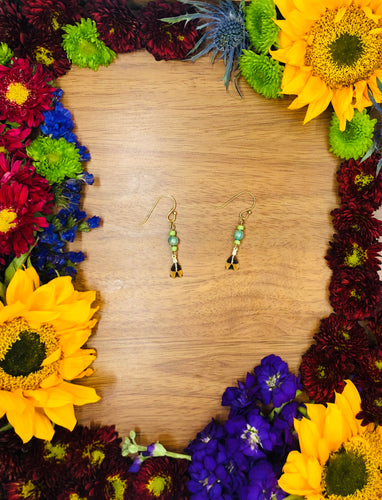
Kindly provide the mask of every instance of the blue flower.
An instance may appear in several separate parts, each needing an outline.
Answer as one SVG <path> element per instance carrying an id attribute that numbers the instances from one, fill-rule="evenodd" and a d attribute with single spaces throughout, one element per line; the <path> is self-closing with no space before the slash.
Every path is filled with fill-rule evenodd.
<path id="1" fill-rule="evenodd" d="M 184 3 L 191 5 L 197 11 L 172 18 L 166 18 L 161 20 L 169 23 L 173 23 L 181 21 L 199 20 L 203 22 L 196 29 L 205 29 L 205 33 L 201 37 L 189 54 L 195 54 L 189 59 L 194 61 L 200 57 L 212 51 L 212 56 L 211 60 L 213 63 L 217 55 L 220 60 L 222 57 L 226 68 L 223 80 L 227 88 L 232 72 L 238 67 L 238 60 L 243 50 L 249 47 L 250 43 L 248 34 L 246 30 L 244 10 L 244 1 L 237 5 L 230 0 L 220 0 L 218 6 L 199 1 L 185 0 L 180 0 Z M 197 53 L 195 52 L 205 43 L 205 47 Z"/>
<path id="2" fill-rule="evenodd" d="M 294 399 L 296 394 L 296 391 L 302 387 L 295 375 L 289 372 L 288 365 L 278 356 L 272 354 L 262 359 L 261 364 L 254 369 L 260 389 L 260 392 L 263 404 L 267 405 L 271 403 L 277 408 L 281 406 L 281 405 Z"/>
<path id="3" fill-rule="evenodd" d="M 266 499 L 275 500 L 280 500 L 286 498 L 287 494 L 281 490 L 278 486 L 277 476 L 272 469 L 271 465 L 265 460 L 257 461 L 249 472 L 249 484 L 247 488 L 245 497 L 242 492 L 241 498 L 245 498 L 248 500 L 262 500 Z"/>
<path id="4" fill-rule="evenodd" d="M 256 402 L 258 398 L 258 385 L 256 384 L 256 380 L 253 374 L 247 373 L 246 379 L 245 383 L 238 381 L 238 387 L 227 387 L 222 397 L 222 406 L 230 406 L 231 410 L 229 416 L 246 414 L 257 406 Z"/>
<path id="5" fill-rule="evenodd" d="M 74 135 L 72 132 L 74 125 L 70 111 L 68 109 L 64 108 L 61 102 L 56 102 L 54 109 L 44 112 L 44 123 L 40 127 L 43 134 L 48 135 L 56 139 L 61 137 L 65 137 L 69 142 L 76 142 L 70 139 Z"/>

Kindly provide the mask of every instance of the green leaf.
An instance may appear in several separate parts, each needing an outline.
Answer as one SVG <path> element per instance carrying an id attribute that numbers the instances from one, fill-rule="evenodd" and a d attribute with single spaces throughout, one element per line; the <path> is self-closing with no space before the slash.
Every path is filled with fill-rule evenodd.
<path id="1" fill-rule="evenodd" d="M 286 496 L 284 500 L 304 500 L 305 497 L 303 496 L 293 495 L 289 495 L 287 498 Z"/>
<path id="2" fill-rule="evenodd" d="M 375 151 L 377 147 L 376 143 L 374 141 L 372 145 L 362 158 L 361 161 L 362 162 L 369 158 Z"/>
<path id="3" fill-rule="evenodd" d="M 378 162 L 376 170 L 376 176 L 378 176 L 380 171 L 382 167 L 382 157 Z"/>

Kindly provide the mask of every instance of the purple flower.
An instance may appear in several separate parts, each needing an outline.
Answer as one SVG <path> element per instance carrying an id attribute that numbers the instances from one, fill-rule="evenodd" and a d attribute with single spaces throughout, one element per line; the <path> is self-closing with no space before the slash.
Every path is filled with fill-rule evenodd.
<path id="1" fill-rule="evenodd" d="M 227 442 L 227 446 L 234 455 L 238 453 L 243 453 L 248 456 L 259 458 L 265 456 L 264 451 L 270 451 L 273 446 L 273 439 L 269 422 L 260 414 L 259 410 L 252 410 L 246 417 L 242 416 L 234 416 L 226 421 L 225 427 L 229 435 Z"/>
<path id="2" fill-rule="evenodd" d="M 245 383 L 238 381 L 238 387 L 227 387 L 222 397 L 222 406 L 230 406 L 231 408 L 229 416 L 246 414 L 256 407 L 256 403 L 259 396 L 259 392 L 254 375 L 248 372 L 247 374 Z"/>
<path id="3" fill-rule="evenodd" d="M 260 365 L 256 366 L 254 370 L 259 384 L 262 401 L 265 405 L 272 403 L 277 408 L 295 398 L 296 392 L 301 386 L 296 376 L 289 372 L 288 365 L 278 356 L 272 354 L 264 358 L 263 358 Z"/>
<path id="4" fill-rule="evenodd" d="M 240 498 L 246 498 L 246 500 L 263 500 L 265 499 L 280 500 L 284 498 L 288 495 L 279 488 L 277 478 L 270 464 L 265 460 L 260 460 L 255 462 L 253 467 L 249 472 L 249 484 L 246 490 L 246 495 L 241 494 Z"/>

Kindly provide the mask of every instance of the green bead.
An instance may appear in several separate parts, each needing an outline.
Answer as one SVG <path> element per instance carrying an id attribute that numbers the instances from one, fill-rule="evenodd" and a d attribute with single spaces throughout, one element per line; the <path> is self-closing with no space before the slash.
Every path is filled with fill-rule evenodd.
<path id="1" fill-rule="evenodd" d="M 244 235 L 243 231 L 241 230 L 236 230 L 234 233 L 234 239 L 237 240 L 242 240 Z"/>
<path id="2" fill-rule="evenodd" d="M 237 228 L 238 230 L 242 230 L 243 232 L 244 228 L 244 225 L 238 225 Z"/>
<path id="3" fill-rule="evenodd" d="M 234 244 L 238 246 L 240 245 L 241 241 L 239 240 L 234 240 Z"/>
<path id="4" fill-rule="evenodd" d="M 168 244 L 169 242 L 170 246 L 173 246 L 178 245 L 179 240 L 178 239 L 175 235 L 170 235 L 168 239 Z"/>
<path id="5" fill-rule="evenodd" d="M 172 252 L 176 252 L 178 248 L 177 246 L 171 246 L 171 250 Z"/>
<path id="6" fill-rule="evenodd" d="M 176 235 L 176 231 L 174 230 L 170 230 L 169 232 L 169 236 L 175 236 Z"/>

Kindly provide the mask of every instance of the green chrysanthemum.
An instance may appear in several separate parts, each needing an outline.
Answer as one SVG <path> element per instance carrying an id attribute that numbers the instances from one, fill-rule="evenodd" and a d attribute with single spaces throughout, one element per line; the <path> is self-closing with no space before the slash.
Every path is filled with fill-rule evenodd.
<path id="1" fill-rule="evenodd" d="M 59 182 L 66 178 L 75 178 L 82 170 L 79 152 L 74 143 L 68 142 L 63 138 L 55 139 L 48 137 L 38 136 L 27 148 L 27 154 L 33 159 L 33 163 L 38 173 L 47 179 L 50 184 Z"/>
<path id="2" fill-rule="evenodd" d="M 255 51 L 263 54 L 267 53 L 269 48 L 276 43 L 279 27 L 274 23 L 273 19 L 276 19 L 276 8 L 273 0 L 252 0 L 251 2 L 245 10 L 245 18 L 247 30 Z"/>
<path id="3" fill-rule="evenodd" d="M 333 113 L 329 130 L 329 137 L 330 151 L 340 158 L 346 160 L 353 159 L 357 159 L 363 156 L 373 144 L 373 134 L 375 125 L 377 121 L 376 119 L 371 119 L 365 108 L 362 112 L 355 110 L 352 121 L 347 121 L 346 127 L 344 131 L 340 131 L 339 122 L 337 115 Z"/>
<path id="4" fill-rule="evenodd" d="M 7 65 L 10 61 L 14 54 L 12 50 L 6 43 L 2 42 L 0 44 L 0 65 Z"/>
<path id="5" fill-rule="evenodd" d="M 63 27 L 64 32 L 62 45 L 67 54 L 68 59 L 73 63 L 81 68 L 86 67 L 97 70 L 100 65 L 107 66 L 114 60 L 116 56 L 115 52 L 108 48 L 103 41 L 99 39 L 99 34 L 96 27 L 96 23 L 92 20 L 83 18 L 74 25 L 67 25 Z"/>
<path id="6" fill-rule="evenodd" d="M 260 55 L 250 50 L 243 50 L 242 56 L 240 58 L 239 63 L 241 72 L 246 80 L 253 89 L 267 98 L 276 98 L 281 96 L 281 84 L 283 72 L 283 66 L 276 61 L 265 55 L 260 54 Z"/>

